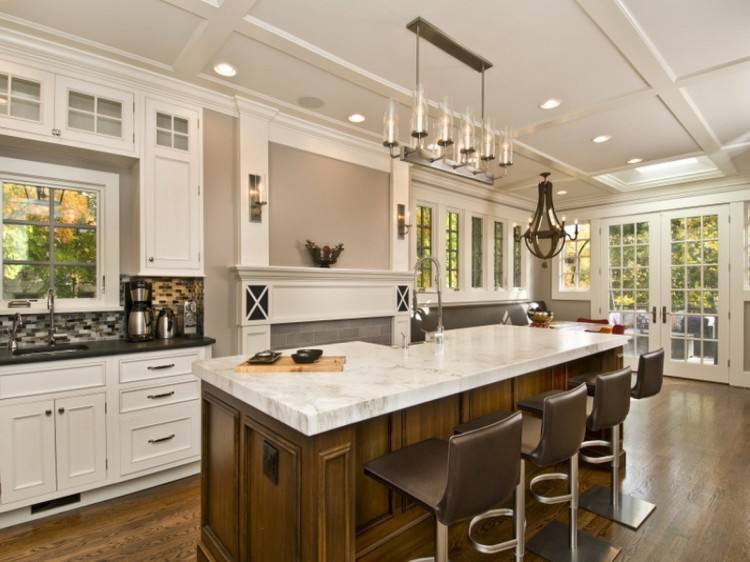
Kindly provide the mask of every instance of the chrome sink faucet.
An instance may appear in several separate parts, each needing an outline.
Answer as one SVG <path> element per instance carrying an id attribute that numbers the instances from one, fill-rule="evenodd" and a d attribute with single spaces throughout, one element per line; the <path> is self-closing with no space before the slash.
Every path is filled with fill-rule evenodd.
<path id="1" fill-rule="evenodd" d="M 16 313 L 13 318 L 13 322 L 12 326 L 9 340 L 8 345 L 8 350 L 12 353 L 16 353 L 18 349 L 17 332 L 19 327 L 23 327 L 23 321 L 20 313 Z"/>
<path id="2" fill-rule="evenodd" d="M 47 307 L 49 311 L 48 341 L 48 346 L 55 346 L 56 342 L 55 335 L 55 294 L 54 289 L 50 288 L 47 295 Z"/>
<path id="3" fill-rule="evenodd" d="M 417 284 L 418 277 L 421 271 L 421 267 L 426 261 L 434 264 L 435 273 L 434 280 L 435 286 L 437 290 L 438 302 L 438 321 L 436 330 L 434 333 L 434 341 L 439 344 L 444 343 L 443 308 L 442 303 L 441 280 L 442 279 L 440 262 L 435 258 L 431 256 L 426 256 L 417 260 L 414 269 L 414 279 L 413 318 L 419 314 Z"/>

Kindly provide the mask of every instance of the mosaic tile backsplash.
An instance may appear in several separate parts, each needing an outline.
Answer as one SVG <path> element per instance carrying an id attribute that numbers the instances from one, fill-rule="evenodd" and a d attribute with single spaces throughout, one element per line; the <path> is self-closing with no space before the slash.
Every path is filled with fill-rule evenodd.
<path id="1" fill-rule="evenodd" d="M 124 311 L 107 311 L 103 312 L 69 313 L 56 313 L 55 332 L 59 341 L 67 340 L 72 342 L 126 338 L 125 315 Z M 198 311 L 198 333 L 203 334 L 203 306 L 204 284 L 202 278 L 144 278 L 152 284 L 153 306 L 156 315 L 165 306 L 171 306 L 176 313 L 180 304 L 189 298 L 196 299 Z M 19 343 L 28 345 L 45 343 L 48 334 L 49 316 L 45 314 L 22 314 L 24 325 L 18 331 Z M 12 315 L 0 315 L 0 346 L 7 344 L 12 324 Z M 120 301 L 124 306 L 125 289 L 130 276 L 122 276 Z"/>

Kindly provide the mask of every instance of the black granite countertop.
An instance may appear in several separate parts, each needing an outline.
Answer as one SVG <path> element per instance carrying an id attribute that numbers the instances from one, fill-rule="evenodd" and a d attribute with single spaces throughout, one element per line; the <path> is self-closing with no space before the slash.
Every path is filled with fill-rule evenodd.
<path id="1" fill-rule="evenodd" d="M 116 340 L 104 340 L 69 343 L 59 343 L 55 349 L 63 350 L 67 348 L 72 350 L 62 353 L 44 353 L 20 355 L 12 355 L 8 349 L 0 350 L 0 366 L 35 363 L 53 361 L 138 353 L 153 352 L 196 347 L 202 347 L 214 344 L 216 340 L 208 337 L 177 337 L 169 340 L 156 339 L 142 342 L 130 342 L 124 339 Z M 75 349 L 79 346 L 86 346 L 86 349 Z M 21 350 L 27 347 L 21 346 Z M 31 348 L 36 346 L 27 346 Z"/>

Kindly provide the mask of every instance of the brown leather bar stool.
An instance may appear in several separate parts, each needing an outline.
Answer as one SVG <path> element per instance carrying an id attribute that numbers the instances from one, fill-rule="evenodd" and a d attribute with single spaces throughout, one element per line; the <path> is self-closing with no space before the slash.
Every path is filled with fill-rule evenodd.
<path id="1" fill-rule="evenodd" d="M 474 549 L 485 554 L 495 554 L 509 550 L 515 549 L 515 558 L 517 562 L 523 560 L 525 553 L 525 470 L 524 461 L 519 454 L 518 460 L 519 468 L 519 474 L 518 483 L 514 492 L 514 509 L 500 508 L 494 508 L 477 515 L 471 519 L 468 529 L 468 537 Z M 486 520 L 501 517 L 514 517 L 514 538 L 509 540 L 494 544 L 482 543 L 475 539 L 473 531 L 478 524 Z M 514 413 L 510 411 L 496 411 L 455 427 L 454 434 L 461 435 L 498 422 L 513 416 L 520 416 L 520 413 Z"/>
<path id="2" fill-rule="evenodd" d="M 569 462 L 569 473 L 544 473 L 536 476 L 529 482 L 529 491 L 536 500 L 545 504 L 570 503 L 570 512 L 568 529 L 558 521 L 551 521 L 527 543 L 528 550 L 551 561 L 584 561 L 588 562 L 612 560 L 620 553 L 619 549 L 602 540 L 578 530 L 577 521 L 579 482 L 578 471 L 579 449 L 585 435 L 587 415 L 587 392 L 584 384 L 574 389 L 566 391 L 549 391 L 518 403 L 522 410 L 537 412 L 537 405 L 541 403 L 542 417 L 524 416 L 524 427 L 522 453 L 524 458 L 541 468 L 547 468 L 563 462 Z M 536 492 L 534 488 L 537 483 L 551 480 L 568 480 L 569 493 L 558 496 L 544 496 Z"/>
<path id="3" fill-rule="evenodd" d="M 450 525 L 473 517 L 510 498 L 519 483 L 522 424 L 522 415 L 518 413 L 503 420 L 460 435 L 453 435 L 448 441 L 429 439 L 406 447 L 368 462 L 363 466 L 366 473 L 399 492 L 405 494 L 434 513 L 436 518 L 436 538 L 435 561 L 448 562 L 448 529 Z"/>
<path id="4" fill-rule="evenodd" d="M 631 388 L 631 370 L 627 368 L 589 380 L 587 385 L 594 393 L 594 407 L 588 422 L 589 429 L 593 431 L 611 429 L 611 441 L 595 440 L 584 442 L 582 448 L 597 446 L 610 447 L 612 454 L 593 457 L 581 455 L 584 461 L 596 464 L 611 462 L 611 487 L 594 486 L 581 495 L 580 504 L 582 508 L 634 529 L 638 529 L 657 507 L 653 503 L 622 493 L 619 478 L 621 441 L 620 424 L 624 419 L 608 428 L 606 424 L 619 415 L 617 408 L 622 409 L 622 405 L 615 405 L 613 402 L 627 399 L 628 411 L 630 398 L 642 399 L 660 393 L 663 380 L 664 351 L 660 349 L 640 356 L 635 387 Z M 620 383 L 623 387 L 618 389 L 616 395 L 603 387 L 604 381 L 615 375 L 620 375 L 625 382 Z"/>

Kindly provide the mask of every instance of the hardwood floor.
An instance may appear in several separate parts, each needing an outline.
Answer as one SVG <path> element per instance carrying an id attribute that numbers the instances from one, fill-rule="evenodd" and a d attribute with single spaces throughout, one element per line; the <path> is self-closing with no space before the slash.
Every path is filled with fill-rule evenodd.
<path id="1" fill-rule="evenodd" d="M 623 485 L 624 492 L 656 502 L 657 510 L 637 533 L 580 510 L 579 521 L 582 528 L 624 548 L 619 560 L 648 561 L 750 561 L 750 390 L 669 378 L 660 396 L 639 402 L 634 400 L 626 425 L 627 473 Z M 199 480 L 198 476 L 33 523 L 0 531 L 0 560 L 29 562 L 96 561 L 164 561 L 195 560 L 199 520 Z M 528 538 L 552 518 L 567 521 L 565 506 L 543 506 L 527 497 Z M 456 534 L 451 554 L 453 562 L 514 559 L 510 554 L 494 557 L 476 553 L 467 548 L 462 534 Z M 581 491 L 596 483 L 608 484 L 608 472 L 581 468 Z M 487 532 L 508 536 L 509 526 L 505 523 Z M 430 554 L 422 547 L 403 554 L 405 560 L 412 556 Z M 424 526 L 425 537 L 430 537 L 432 525 Z M 529 553 L 528 561 L 539 560 Z"/>

